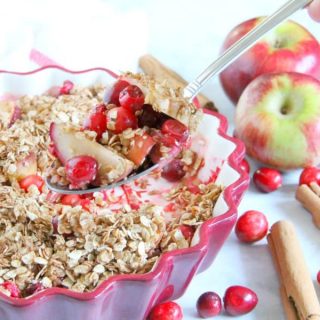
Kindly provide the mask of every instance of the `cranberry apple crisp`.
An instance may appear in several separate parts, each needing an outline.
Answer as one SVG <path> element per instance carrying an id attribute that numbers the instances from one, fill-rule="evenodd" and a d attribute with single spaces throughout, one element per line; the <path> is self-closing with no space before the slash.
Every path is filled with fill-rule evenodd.
<path id="1" fill-rule="evenodd" d="M 109 277 L 115 274 L 145 273 L 151 270 L 163 252 L 190 246 L 192 237 L 198 225 L 212 216 L 213 207 L 222 190 L 212 182 L 200 183 L 197 179 L 197 172 L 203 164 L 203 159 L 189 149 L 190 136 L 200 122 L 201 112 L 183 99 L 180 91 L 170 88 L 164 83 L 157 83 L 141 75 L 125 74 L 108 90 L 104 84 L 81 88 L 69 81 L 40 95 L 20 97 L 14 100 L 0 100 L 0 290 L 7 295 L 16 298 L 29 296 L 50 287 L 62 287 L 81 292 L 92 290 Z M 169 186 L 165 192 L 155 189 L 147 178 L 140 179 L 129 185 L 103 193 L 81 195 L 58 195 L 47 190 L 43 178 L 49 172 L 52 181 L 73 188 L 85 188 L 91 184 L 109 183 L 117 180 L 140 167 L 156 162 L 178 146 L 176 158 L 162 169 L 152 174 L 153 181 L 164 180 Z M 144 194 L 155 195 L 162 199 L 162 203 L 154 203 L 143 196 Z"/>

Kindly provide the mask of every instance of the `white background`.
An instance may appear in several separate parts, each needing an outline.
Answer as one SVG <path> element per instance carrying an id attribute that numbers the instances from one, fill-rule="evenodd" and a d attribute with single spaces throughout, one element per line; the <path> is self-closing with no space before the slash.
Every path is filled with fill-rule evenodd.
<path id="1" fill-rule="evenodd" d="M 237 24 L 250 18 L 271 13 L 283 2 L 278 0 L 225 0 L 221 1 L 213 0 L 132 0 L 50 1 L 6 1 L 0 0 L 0 68 L 10 70 L 29 70 L 37 66 L 28 58 L 31 48 L 40 50 L 60 64 L 71 69 L 80 69 L 97 66 L 106 67 L 116 70 L 136 70 L 138 57 L 144 53 L 151 53 L 190 81 L 218 55 L 222 42 L 228 31 Z M 248 286 L 257 292 L 260 300 L 257 308 L 250 314 L 240 319 L 284 319 L 278 291 L 278 282 L 265 241 L 252 246 L 240 244 L 232 233 L 216 260 L 210 269 L 195 278 L 185 294 L 178 302 L 182 305 L 186 320 L 197 319 L 195 305 L 197 297 L 205 291 L 215 291 L 222 295 L 228 286 L 237 284 Z M 266 214 L 271 224 L 280 219 L 287 219 L 295 222 L 314 281 L 320 265 L 319 247 L 320 243 L 320 231 L 315 228 L 309 216 L 294 199 L 294 193 L 298 179 L 299 171 L 285 174 L 285 186 L 275 193 L 267 195 L 257 192 L 253 186 L 247 192 L 239 209 L 240 214 L 249 209 L 261 210 Z M 211 81 L 203 92 L 215 101 L 221 113 L 229 118 L 232 133 L 232 121 L 234 108 L 224 94 L 217 79 Z M 292 17 L 305 26 L 320 39 L 320 26 L 310 20 L 305 11 L 301 12 Z M 228 318 L 223 314 L 216 319 Z M 319 294 L 319 286 L 316 285 Z"/>

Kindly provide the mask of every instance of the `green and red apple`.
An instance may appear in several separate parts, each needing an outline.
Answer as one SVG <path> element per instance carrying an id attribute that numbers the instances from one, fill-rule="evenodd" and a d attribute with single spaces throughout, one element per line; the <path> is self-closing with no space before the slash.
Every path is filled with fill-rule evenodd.
<path id="1" fill-rule="evenodd" d="M 235 118 L 235 128 L 236 136 L 244 142 L 248 155 L 268 165 L 282 169 L 288 169 L 316 165 L 320 164 L 320 81 L 310 76 L 297 73 L 280 73 L 278 74 L 265 74 L 258 77 L 249 84 L 241 96 L 236 109 Z"/>
<path id="2" fill-rule="evenodd" d="M 277 27 L 271 31 L 240 57 L 223 72 L 220 77 L 222 85 L 226 93 L 233 102 L 236 103 L 246 86 L 259 75 L 268 73 L 295 72 L 307 74 L 320 79 L 320 46 L 317 40 L 310 32 L 300 25 L 292 21 L 287 21 Z M 256 18 L 244 22 L 237 26 L 230 32 L 225 41 L 223 47 L 223 51 L 229 47 L 246 34 L 261 22 L 263 18 Z"/>

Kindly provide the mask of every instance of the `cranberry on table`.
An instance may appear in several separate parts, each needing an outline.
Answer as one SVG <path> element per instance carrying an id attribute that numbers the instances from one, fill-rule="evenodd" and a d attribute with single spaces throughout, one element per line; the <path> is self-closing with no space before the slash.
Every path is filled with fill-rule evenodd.
<path id="1" fill-rule="evenodd" d="M 250 166 L 247 160 L 245 158 L 241 161 L 240 166 L 241 169 L 249 174 L 250 172 Z"/>
<path id="2" fill-rule="evenodd" d="M 92 131 L 95 131 L 97 134 L 97 138 L 98 140 L 102 137 L 103 133 L 107 131 L 107 116 L 106 114 L 107 110 L 105 105 L 103 104 L 99 104 L 101 105 L 97 105 L 85 120 L 83 125 L 84 129 Z"/>
<path id="3" fill-rule="evenodd" d="M 309 185 L 313 182 L 320 184 L 320 169 L 316 167 L 308 167 L 304 168 L 300 175 L 299 181 L 299 185 L 300 185 L 304 184 Z"/>
<path id="4" fill-rule="evenodd" d="M 258 302 L 258 298 L 256 294 L 251 289 L 241 286 L 230 286 L 226 291 L 223 299 L 224 303 L 224 308 L 228 314 L 234 316 L 238 316 L 246 314 L 252 311 L 256 306 Z"/>
<path id="5" fill-rule="evenodd" d="M 253 176 L 253 181 L 257 188 L 262 191 L 268 193 L 272 192 L 276 190 L 282 186 L 282 177 L 281 173 L 277 170 L 272 168 L 262 167 L 255 172 Z"/>
<path id="6" fill-rule="evenodd" d="M 80 195 L 76 194 L 65 194 L 67 195 L 63 195 L 60 200 L 61 204 L 71 206 L 73 207 L 79 205 L 79 204 L 81 200 L 82 199 Z"/>
<path id="7" fill-rule="evenodd" d="M 128 86 L 130 85 L 127 81 L 123 80 L 118 80 L 110 90 L 106 92 L 104 98 L 104 102 L 117 105 L 118 106 L 120 106 L 119 98 L 120 92 Z"/>
<path id="8" fill-rule="evenodd" d="M 161 174 L 163 178 L 164 178 L 170 182 L 177 182 L 181 180 L 185 175 L 186 173 L 184 169 L 184 166 L 181 160 L 177 159 L 175 159 L 169 163 L 165 166 L 164 167 Z"/>
<path id="9" fill-rule="evenodd" d="M 159 304 L 152 309 L 151 312 L 148 317 L 148 320 L 181 320 L 183 319 L 183 315 L 181 307 L 176 303 L 172 301 L 170 301 Z"/>
<path id="10" fill-rule="evenodd" d="M 96 179 L 98 168 L 98 164 L 95 158 L 89 156 L 84 155 L 78 156 L 72 158 L 67 161 L 65 166 L 66 172 L 66 176 L 69 182 L 75 187 L 81 187 L 91 182 Z"/>
<path id="11" fill-rule="evenodd" d="M 21 297 L 21 292 L 17 285 L 14 283 L 10 281 L 6 281 L 2 283 L 1 286 L 10 293 L 10 297 L 17 298 Z"/>
<path id="12" fill-rule="evenodd" d="M 134 85 L 129 85 L 119 93 L 119 101 L 121 106 L 130 110 L 134 112 L 141 110 L 143 106 L 144 102 L 144 95 L 142 91 L 138 86 Z"/>
<path id="13" fill-rule="evenodd" d="M 268 231 L 268 222 L 266 216 L 262 213 L 255 210 L 251 210 L 244 213 L 238 220 L 235 228 L 235 232 L 239 240 L 243 242 L 250 243 L 258 241 L 265 237 Z"/>
<path id="14" fill-rule="evenodd" d="M 118 134 L 129 128 L 135 129 L 138 127 L 137 120 L 137 119 L 133 112 L 123 107 L 117 107 L 112 109 L 107 112 L 107 128 L 111 131 L 116 134 Z"/>
<path id="15" fill-rule="evenodd" d="M 214 292 L 207 292 L 205 293 L 204 293 L 198 298 L 197 303 L 197 310 L 200 317 L 205 318 L 210 318 L 216 316 L 220 314 L 222 309 L 222 304 L 220 296 L 216 293 Z"/>
<path id="16" fill-rule="evenodd" d="M 320 270 L 317 274 L 317 281 L 319 284 L 320 286 Z"/>
<path id="17" fill-rule="evenodd" d="M 22 189 L 26 192 L 28 192 L 28 190 L 31 185 L 35 185 L 41 193 L 44 185 L 44 181 L 43 178 L 37 175 L 30 175 L 26 177 L 19 181 L 19 185 L 21 189 Z"/>
<path id="18" fill-rule="evenodd" d="M 69 81 L 71 80 L 67 80 L 63 82 L 63 85 L 64 86 L 60 87 L 59 94 L 62 95 L 66 95 L 70 94 L 70 93 L 74 86 L 73 82 Z"/>
<path id="19" fill-rule="evenodd" d="M 183 143 L 187 141 L 189 136 L 189 131 L 187 127 L 185 125 L 178 121 L 173 119 L 169 119 L 164 122 L 161 128 L 161 131 L 163 134 L 173 138 L 179 143 Z"/>

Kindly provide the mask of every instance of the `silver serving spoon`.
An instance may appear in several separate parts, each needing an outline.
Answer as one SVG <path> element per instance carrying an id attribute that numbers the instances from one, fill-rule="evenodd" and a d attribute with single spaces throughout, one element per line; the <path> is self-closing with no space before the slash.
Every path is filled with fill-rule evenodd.
<path id="1" fill-rule="evenodd" d="M 314 0 L 289 0 L 273 14 L 266 18 L 258 25 L 242 38 L 225 51 L 221 56 L 210 65 L 192 82 L 188 84 L 184 90 L 184 97 L 191 101 L 200 91 L 207 82 L 214 76 L 220 73 L 238 58 L 242 54 L 256 43 L 264 35 L 282 22 L 289 18 L 292 14 L 311 3 Z M 154 170 L 160 168 L 165 164 L 175 157 L 171 156 L 163 161 L 150 167 L 143 171 L 138 173 L 134 173 L 126 178 L 113 184 L 104 185 L 99 187 L 94 187 L 83 190 L 73 190 L 51 183 L 47 177 L 46 181 L 47 188 L 52 191 L 64 194 L 83 194 L 102 191 L 115 188 L 133 181 L 146 175 Z"/>

